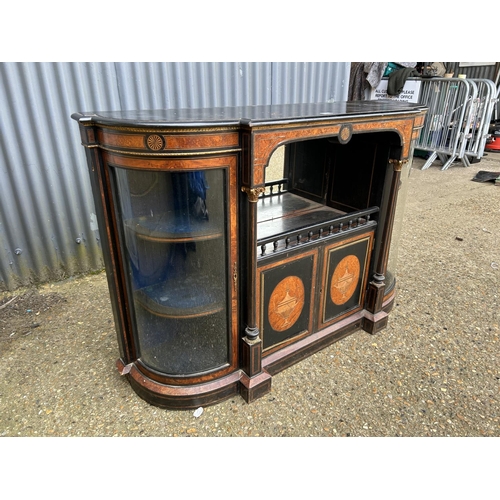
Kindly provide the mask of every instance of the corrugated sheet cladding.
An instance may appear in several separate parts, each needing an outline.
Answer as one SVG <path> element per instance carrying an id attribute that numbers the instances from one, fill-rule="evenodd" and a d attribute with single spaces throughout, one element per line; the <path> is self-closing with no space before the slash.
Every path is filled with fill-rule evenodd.
<path id="1" fill-rule="evenodd" d="M 350 63 L 235 63 L 0 63 L 0 291 L 58 279 L 103 268 L 103 262 L 84 150 L 80 143 L 78 125 L 69 117 L 73 112 L 80 111 L 199 107 L 285 103 L 299 103 L 346 100 Z"/>

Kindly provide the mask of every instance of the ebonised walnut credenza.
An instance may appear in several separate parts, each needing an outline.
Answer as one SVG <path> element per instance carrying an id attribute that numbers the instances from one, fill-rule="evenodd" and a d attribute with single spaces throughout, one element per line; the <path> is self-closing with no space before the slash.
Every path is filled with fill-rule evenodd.
<path id="1" fill-rule="evenodd" d="M 249 403 L 270 391 L 273 375 L 358 329 L 374 334 L 385 328 L 395 295 L 396 236 L 414 144 L 427 113 L 424 106 L 392 101 L 361 101 L 353 102 L 166 110 L 76 113 L 89 170 L 120 353 L 117 366 L 139 396 L 154 405 L 174 409 L 193 408 L 213 404 L 239 393 Z"/>

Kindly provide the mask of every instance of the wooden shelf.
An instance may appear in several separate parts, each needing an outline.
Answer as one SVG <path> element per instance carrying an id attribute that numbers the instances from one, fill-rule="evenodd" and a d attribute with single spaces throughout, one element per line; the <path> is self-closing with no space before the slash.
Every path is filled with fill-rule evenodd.
<path id="1" fill-rule="evenodd" d="M 166 282 L 145 287 L 135 292 L 135 298 L 142 307 L 151 313 L 158 316 L 177 319 L 210 315 L 221 311 L 224 307 L 224 290 L 222 284 L 218 284 L 209 277 L 192 275 L 182 279 L 177 279 L 174 283 Z"/>
<path id="2" fill-rule="evenodd" d="M 127 228 L 135 233 L 139 238 L 150 241 L 167 242 L 176 242 L 201 241 L 219 238 L 223 236 L 223 232 L 217 224 L 209 220 L 201 219 L 197 219 L 187 216 L 181 217 L 172 212 L 168 212 L 159 216 L 149 217 L 145 216 L 127 220 L 123 223 Z"/>
<path id="3" fill-rule="evenodd" d="M 326 222 L 345 215 L 345 212 L 339 211 L 321 204 L 287 192 L 282 194 L 269 197 L 259 200 L 257 212 L 257 239 L 260 240 L 287 232 L 297 230 Z"/>

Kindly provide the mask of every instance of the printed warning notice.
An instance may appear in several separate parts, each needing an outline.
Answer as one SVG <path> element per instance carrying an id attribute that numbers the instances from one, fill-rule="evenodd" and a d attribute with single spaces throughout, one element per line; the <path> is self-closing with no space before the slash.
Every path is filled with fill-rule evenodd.
<path id="1" fill-rule="evenodd" d="M 382 79 L 377 88 L 371 90 L 369 99 L 372 100 L 389 99 L 414 103 L 418 103 L 421 83 L 419 80 L 407 80 L 401 93 L 397 95 L 388 95 L 387 92 L 388 79 Z"/>

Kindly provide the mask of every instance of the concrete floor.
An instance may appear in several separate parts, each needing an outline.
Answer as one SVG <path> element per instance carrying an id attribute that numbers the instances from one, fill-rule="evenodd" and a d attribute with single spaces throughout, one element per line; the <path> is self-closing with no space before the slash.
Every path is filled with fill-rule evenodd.
<path id="1" fill-rule="evenodd" d="M 0 436 L 211 436 L 370 437 L 500 437 L 500 332 L 499 309 L 500 255 L 500 186 L 470 181 L 479 170 L 500 171 L 500 156 L 493 153 L 466 169 L 459 163 L 441 172 L 438 161 L 426 171 L 419 170 L 424 160 L 415 159 L 409 181 L 397 266 L 397 299 L 386 329 L 373 337 L 362 330 L 273 377 L 271 393 L 249 405 L 238 396 L 208 408 L 197 418 L 192 411 L 169 411 L 156 408 L 141 400 L 115 368 L 118 351 L 104 273 L 42 286 L 30 296 L 17 298 L 21 315 L 33 314 L 28 323 L 3 322 L 0 349 L 2 376 L 0 380 Z M 461 465 L 484 452 L 473 449 L 472 454 L 461 455 Z M 455 464 L 455 455 L 447 459 Z M 432 457 L 423 460 L 429 466 Z"/>
<path id="2" fill-rule="evenodd" d="M 500 158 L 492 154 L 467 169 L 459 164 L 441 172 L 438 162 L 426 171 L 419 170 L 424 160 L 416 158 L 410 175 L 397 266 L 397 300 L 387 328 L 375 337 L 361 331 L 274 377 L 271 395 L 248 406 L 238 397 L 205 410 L 203 418 L 193 420 L 192 411 L 175 412 L 158 410 L 139 399 L 113 367 L 118 354 L 104 273 L 42 286 L 35 296 L 24 296 L 37 327 L 12 333 L 15 328 L 4 321 L 0 354 L 5 375 L 0 382 L 0 435 L 260 435 L 269 436 L 410 435 L 499 436 L 498 390 L 500 385 L 498 304 L 500 263 L 500 186 L 470 181 L 478 170 L 500 171 Z"/>

